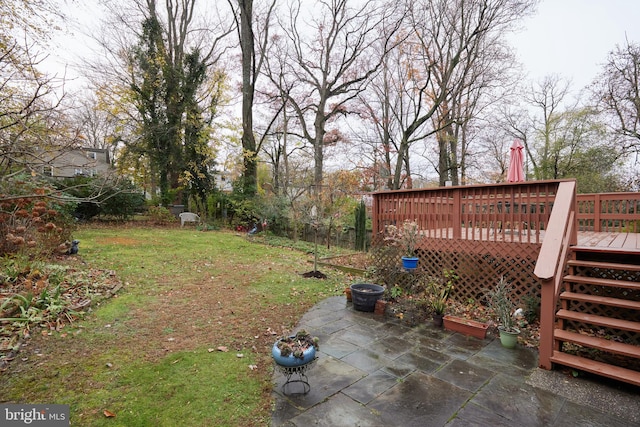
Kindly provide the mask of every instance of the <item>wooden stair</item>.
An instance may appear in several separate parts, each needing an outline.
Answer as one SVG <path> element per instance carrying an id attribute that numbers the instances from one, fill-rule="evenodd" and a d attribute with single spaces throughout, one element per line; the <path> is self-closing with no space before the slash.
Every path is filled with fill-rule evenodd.
<path id="1" fill-rule="evenodd" d="M 568 274 L 564 276 L 564 291 L 559 294 L 560 308 L 556 314 L 556 325 L 554 331 L 554 350 L 550 361 L 554 363 L 640 386 L 640 369 L 631 369 L 602 361 L 620 358 L 640 367 L 640 264 L 634 257 L 638 254 L 631 254 L 631 262 L 628 254 L 608 253 L 603 257 L 601 253 L 574 248 L 572 259 L 568 263 Z M 571 343 L 607 356 L 597 360 L 564 352 L 562 343 Z M 609 336 L 626 337 L 625 341 L 603 338 Z M 593 334 L 593 330 L 601 331 L 601 334 Z M 619 256 L 620 262 L 615 261 Z M 598 290 L 592 293 L 593 288 Z"/>

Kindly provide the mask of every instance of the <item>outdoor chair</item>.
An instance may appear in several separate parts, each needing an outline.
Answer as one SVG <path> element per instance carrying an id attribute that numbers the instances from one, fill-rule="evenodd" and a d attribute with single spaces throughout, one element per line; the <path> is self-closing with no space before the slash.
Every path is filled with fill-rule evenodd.
<path id="1" fill-rule="evenodd" d="M 185 222 L 192 222 L 197 224 L 200 223 L 200 218 L 197 214 L 189 212 L 184 212 L 179 214 L 179 216 L 181 223 L 181 227 L 184 227 Z"/>

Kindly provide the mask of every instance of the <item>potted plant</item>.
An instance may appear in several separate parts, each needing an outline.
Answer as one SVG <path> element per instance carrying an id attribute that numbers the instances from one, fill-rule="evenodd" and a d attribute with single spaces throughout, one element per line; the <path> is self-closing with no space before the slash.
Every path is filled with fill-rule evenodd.
<path id="1" fill-rule="evenodd" d="M 508 283 L 503 275 L 494 288 L 486 292 L 487 296 L 489 308 L 494 312 L 499 324 L 498 328 L 502 345 L 507 348 L 514 348 L 517 343 L 517 338 L 520 332 L 516 326 L 513 314 L 515 310 L 515 305 L 511 298 L 511 286 L 509 282 Z"/>
<path id="2" fill-rule="evenodd" d="M 430 304 L 433 311 L 433 321 L 435 326 L 440 327 L 443 325 L 443 321 L 444 313 L 447 307 L 447 298 L 436 297 L 431 300 Z"/>
<path id="3" fill-rule="evenodd" d="M 319 350 L 319 341 L 317 337 L 314 337 L 305 330 L 301 330 L 292 336 L 284 336 L 279 338 L 274 344 L 272 350 L 272 356 L 276 364 L 286 367 L 295 367 L 305 365 L 315 359 L 316 351 Z"/>
<path id="4" fill-rule="evenodd" d="M 434 326 L 442 326 L 444 314 L 448 304 L 448 300 L 450 293 L 453 288 L 453 282 L 458 279 L 458 277 L 453 270 L 444 270 L 442 278 L 432 277 L 429 280 L 428 290 L 430 294 L 428 298 L 430 306 L 433 312 Z"/>
<path id="5" fill-rule="evenodd" d="M 416 221 L 405 220 L 400 228 L 394 225 L 389 225 L 386 227 L 387 235 L 384 239 L 401 248 L 402 254 L 402 260 L 404 270 L 412 271 L 416 269 L 419 259 L 416 255 L 415 250 L 423 239 L 423 236 Z"/>

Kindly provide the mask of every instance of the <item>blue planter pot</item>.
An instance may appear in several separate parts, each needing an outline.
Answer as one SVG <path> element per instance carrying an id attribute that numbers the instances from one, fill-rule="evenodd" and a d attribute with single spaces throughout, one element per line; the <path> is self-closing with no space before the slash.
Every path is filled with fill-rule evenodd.
<path id="1" fill-rule="evenodd" d="M 418 257 L 409 257 L 403 256 L 402 259 L 403 268 L 410 271 L 413 270 L 417 269 L 417 266 L 419 259 Z"/>
<path id="2" fill-rule="evenodd" d="M 274 360 L 278 365 L 286 367 L 295 367 L 304 365 L 314 360 L 316 353 L 316 348 L 313 346 L 310 347 L 303 352 L 303 358 L 298 358 L 291 354 L 287 356 L 281 356 L 280 350 L 277 346 L 279 340 L 274 343 L 272 350 L 272 356 Z M 294 339 L 294 336 L 290 337 Z"/>

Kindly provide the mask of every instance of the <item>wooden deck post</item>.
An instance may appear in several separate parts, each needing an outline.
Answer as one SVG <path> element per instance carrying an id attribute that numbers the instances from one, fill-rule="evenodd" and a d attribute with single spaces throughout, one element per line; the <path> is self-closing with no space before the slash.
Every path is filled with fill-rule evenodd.
<path id="1" fill-rule="evenodd" d="M 593 205 L 594 213 L 593 211 L 594 219 L 594 232 L 598 232 L 602 231 L 601 222 L 601 208 L 602 210 L 600 194 L 595 194 L 594 197 L 594 207 Z"/>
<path id="2" fill-rule="evenodd" d="M 461 220 L 462 216 L 461 201 L 461 192 L 456 190 L 453 194 L 453 210 L 451 220 L 453 224 L 452 225 L 453 239 L 460 239 L 462 235 L 462 227 Z"/>
<path id="3" fill-rule="evenodd" d="M 378 234 L 380 230 L 379 229 L 379 211 L 380 205 L 381 195 L 374 195 L 373 199 L 372 208 L 372 239 L 374 240 Z"/>
<path id="4" fill-rule="evenodd" d="M 541 292 L 540 332 L 539 351 L 539 367 L 546 370 L 552 370 L 552 365 L 551 359 L 554 349 L 554 342 L 553 338 L 555 323 L 554 325 L 555 313 L 555 289 L 553 277 L 552 279 L 542 281 Z"/>

